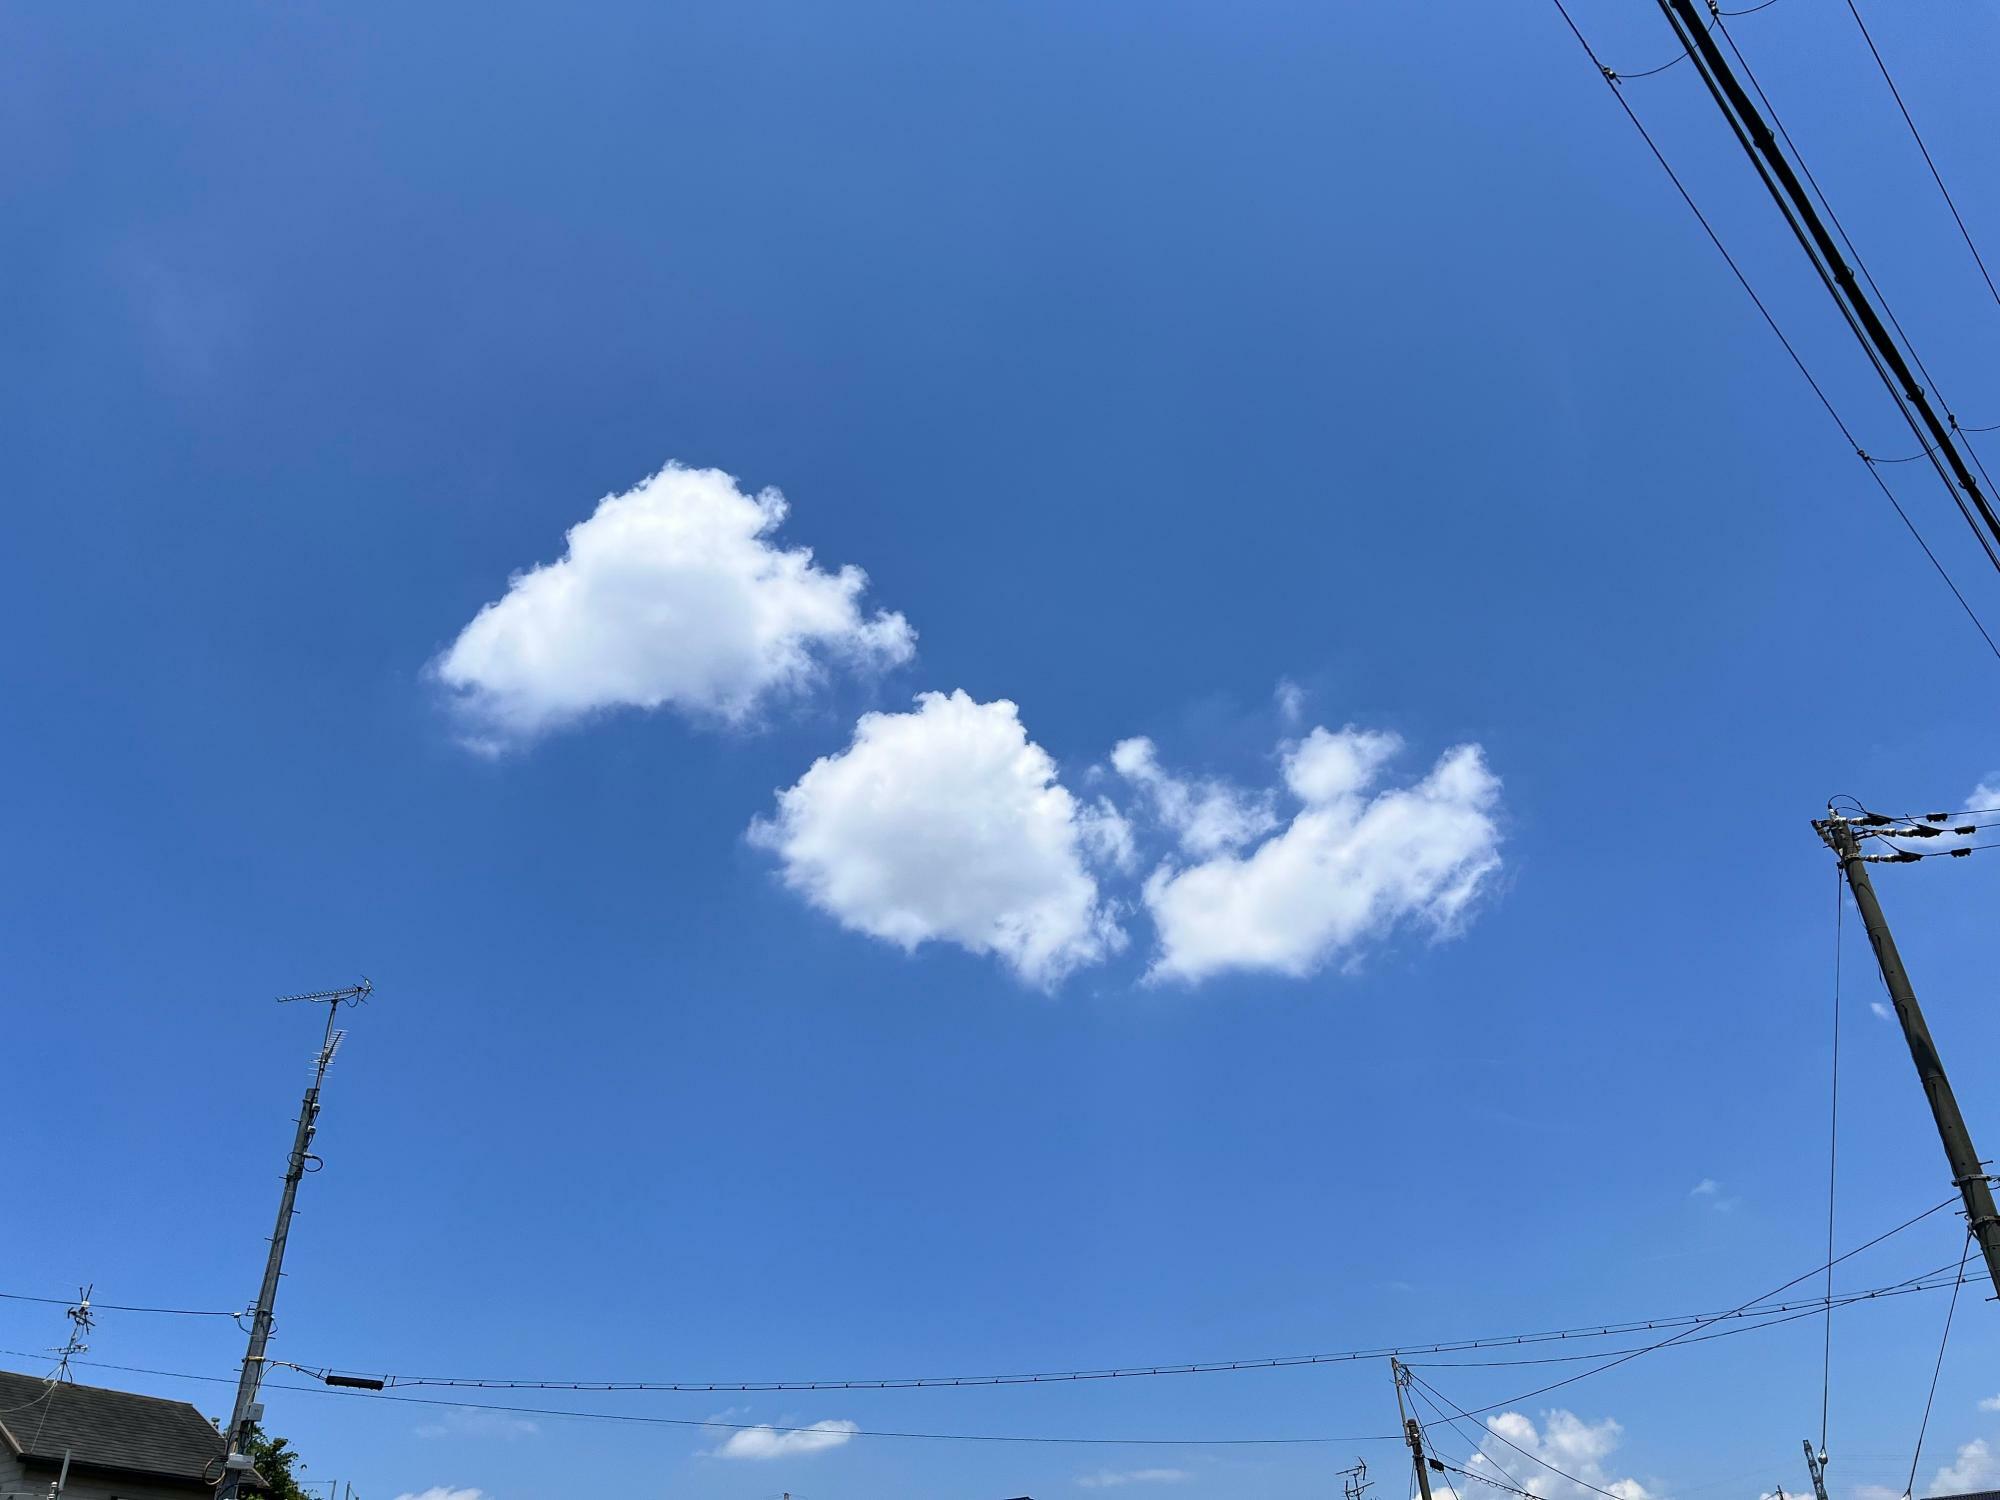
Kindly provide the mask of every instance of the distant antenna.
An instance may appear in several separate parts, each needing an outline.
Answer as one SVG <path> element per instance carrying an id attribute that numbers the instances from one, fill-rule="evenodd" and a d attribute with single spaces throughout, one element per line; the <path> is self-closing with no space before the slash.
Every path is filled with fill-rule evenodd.
<path id="1" fill-rule="evenodd" d="M 90 1298 L 95 1284 L 79 1289 L 79 1303 L 68 1308 L 66 1314 L 73 1326 L 68 1342 L 60 1352 L 60 1363 L 54 1380 L 69 1378 L 69 1366 L 74 1357 L 88 1351 L 88 1345 L 84 1340 L 94 1327 L 94 1321 L 90 1306 Z"/>
<path id="2" fill-rule="evenodd" d="M 1343 1492 L 1347 1500 L 1363 1500 L 1366 1491 L 1373 1487 L 1373 1482 L 1367 1479 L 1367 1467 L 1365 1459 L 1357 1458 L 1356 1464 L 1350 1468 L 1336 1472 L 1343 1481 Z"/>
<path id="3" fill-rule="evenodd" d="M 316 1057 L 316 1070 L 322 1073 L 331 1065 L 347 1034 L 344 1029 L 335 1029 Z"/>

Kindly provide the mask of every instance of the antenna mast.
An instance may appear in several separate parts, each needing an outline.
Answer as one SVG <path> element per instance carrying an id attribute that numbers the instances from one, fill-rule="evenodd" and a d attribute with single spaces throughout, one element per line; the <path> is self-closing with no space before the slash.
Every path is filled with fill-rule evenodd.
<path id="1" fill-rule="evenodd" d="M 312 1080 L 302 1100 L 259 1295 L 251 1316 L 249 1338 L 229 1427 L 224 1472 L 216 1491 L 216 1500 L 236 1500 L 244 1478 L 254 1466 L 245 1449 L 263 1413 L 256 1396 L 267 1361 L 265 1352 L 271 1331 L 274 1307 L 299 1182 L 317 1159 L 308 1150 L 315 1134 L 321 1086 L 345 1033 L 335 1027 L 341 1005 L 358 1005 L 372 994 L 372 983 L 364 977 L 356 986 L 279 997 L 280 1003 L 305 1002 L 326 1004 L 327 1018 L 322 1042 L 314 1058 Z"/>

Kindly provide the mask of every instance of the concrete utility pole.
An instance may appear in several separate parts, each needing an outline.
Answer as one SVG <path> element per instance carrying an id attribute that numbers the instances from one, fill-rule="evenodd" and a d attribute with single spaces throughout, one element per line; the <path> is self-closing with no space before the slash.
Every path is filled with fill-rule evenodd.
<path id="1" fill-rule="evenodd" d="M 1813 825 L 1837 856 L 1870 940 L 1932 1112 L 1955 1183 L 1961 1193 L 1969 1229 L 1978 1240 L 1996 1293 L 2000 1297 L 2000 1218 L 1982 1160 L 1977 1153 L 1867 872 L 1870 857 L 1863 855 L 1855 826 L 1886 825 L 1893 821 L 1873 814 L 1857 819 L 1834 814 L 1830 808 L 1828 818 Z"/>
<path id="2" fill-rule="evenodd" d="M 1824 1452 L 1816 1453 L 1812 1443 L 1808 1438 L 1803 1444 L 1808 1467 L 1817 1500 L 1828 1500 L 1828 1494 L 1824 1481 L 1824 1475 L 1826 1456 Z M 1783 1500 L 1781 1492 L 1779 1500 Z"/>
<path id="3" fill-rule="evenodd" d="M 1420 1423 L 1406 1411 L 1403 1392 L 1409 1375 L 1393 1355 L 1390 1360 L 1397 1395 L 1399 1414 L 1402 1420 L 1406 1440 L 1411 1450 L 1416 1479 L 1422 1500 L 1432 1500 Z"/>
<path id="4" fill-rule="evenodd" d="M 266 1350 L 298 1186 L 314 1158 L 308 1149 L 315 1134 L 321 1084 L 345 1034 L 333 1025 L 341 1004 L 357 1004 L 372 994 L 372 984 L 365 979 L 360 984 L 342 989 L 282 997 L 286 1001 L 306 1001 L 328 1004 L 326 1031 L 314 1065 L 313 1081 L 303 1096 L 281 1194 L 280 1204 L 252 1322 L 227 1438 L 224 1472 L 216 1490 L 216 1500 L 237 1500 L 242 1482 L 254 1465 L 245 1450 L 251 1433 L 263 1416 L 257 1397 L 266 1362 Z"/>

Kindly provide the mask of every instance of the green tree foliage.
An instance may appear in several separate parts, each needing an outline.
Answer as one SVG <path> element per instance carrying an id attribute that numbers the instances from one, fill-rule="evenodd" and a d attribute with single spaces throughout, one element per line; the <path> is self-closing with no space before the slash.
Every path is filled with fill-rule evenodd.
<path id="1" fill-rule="evenodd" d="M 266 1436 L 260 1428 L 252 1432 L 245 1449 L 269 1487 L 268 1493 L 276 1500 L 311 1500 L 296 1477 L 294 1470 L 306 1467 L 285 1439 Z"/>

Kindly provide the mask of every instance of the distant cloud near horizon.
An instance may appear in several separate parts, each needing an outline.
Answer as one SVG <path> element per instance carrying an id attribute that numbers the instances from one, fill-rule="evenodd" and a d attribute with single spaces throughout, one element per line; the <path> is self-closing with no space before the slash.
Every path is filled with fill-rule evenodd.
<path id="1" fill-rule="evenodd" d="M 1075 1483 L 1084 1488 L 1110 1488 L 1136 1484 L 1185 1482 L 1193 1477 L 1190 1472 L 1182 1469 L 1162 1467 L 1123 1471 L 1100 1470 L 1094 1473 L 1076 1476 Z"/>
<path id="2" fill-rule="evenodd" d="M 901 664 L 914 656 L 915 631 L 899 612 L 863 613 L 867 576 L 857 567 L 822 569 L 808 548 L 782 549 L 772 539 L 789 514 L 786 500 L 775 488 L 749 495 L 724 471 L 669 465 L 630 490 L 601 500 L 590 517 L 570 529 L 563 557 L 513 576 L 503 597 L 484 606 L 429 669 L 450 695 L 468 747 L 494 754 L 606 710 L 673 708 L 695 719 L 743 724 L 776 699 L 803 691 L 837 662 L 863 671 Z"/>
<path id="3" fill-rule="evenodd" d="M 709 1452 L 708 1456 L 725 1459 L 759 1461 L 806 1456 L 844 1445 L 859 1431 L 857 1423 L 846 1419 L 827 1419 L 802 1427 L 781 1427 L 765 1424 L 740 1429 L 731 1433 L 725 1441 Z"/>

